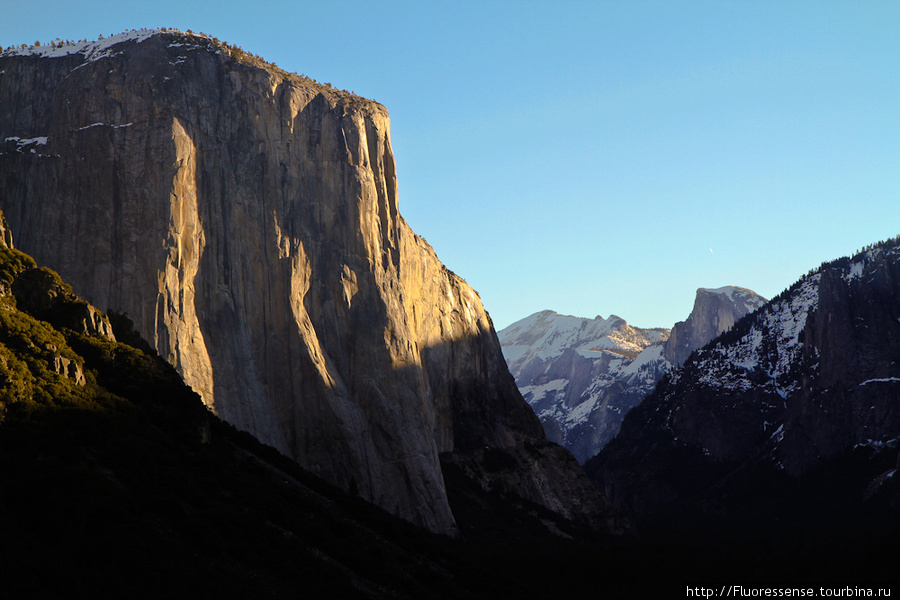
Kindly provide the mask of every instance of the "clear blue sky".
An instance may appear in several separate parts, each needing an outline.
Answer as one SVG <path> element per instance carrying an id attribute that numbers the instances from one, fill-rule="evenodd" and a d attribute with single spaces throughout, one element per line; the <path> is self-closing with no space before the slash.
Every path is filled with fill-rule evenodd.
<path id="1" fill-rule="evenodd" d="M 133 28 L 165 26 L 204 32 L 239 45 L 285 68 L 379 101 L 390 109 L 402 214 L 434 247 L 443 262 L 478 290 L 498 329 L 541 309 L 588 317 L 615 313 L 637 326 L 668 326 L 688 316 L 696 288 L 739 284 L 771 298 L 820 262 L 854 252 L 859 247 L 900 233 L 900 1 L 602 1 L 314 2 L 82 1 L 0 0 L 0 45 L 99 37 Z"/>

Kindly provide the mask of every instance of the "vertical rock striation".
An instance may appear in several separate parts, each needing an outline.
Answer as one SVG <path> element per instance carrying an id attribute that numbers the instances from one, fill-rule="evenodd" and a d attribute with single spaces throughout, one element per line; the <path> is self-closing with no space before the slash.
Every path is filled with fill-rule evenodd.
<path id="1" fill-rule="evenodd" d="M 127 313 L 141 332 L 220 416 L 298 460 L 303 466 L 407 519 L 439 532 L 455 531 L 440 466 L 440 453 L 546 442 L 538 422 L 517 391 L 503 359 L 492 325 L 475 291 L 441 264 L 430 246 L 412 232 L 398 212 L 396 172 L 387 110 L 381 105 L 282 71 L 203 36 L 143 31 L 86 44 L 8 52 L 0 57 L 0 200 L 18 244 L 40 262 L 52 266 L 92 304 Z M 548 485 L 545 502 L 552 506 L 556 492 Z M 542 468 L 550 472 L 558 467 L 548 460 Z"/>

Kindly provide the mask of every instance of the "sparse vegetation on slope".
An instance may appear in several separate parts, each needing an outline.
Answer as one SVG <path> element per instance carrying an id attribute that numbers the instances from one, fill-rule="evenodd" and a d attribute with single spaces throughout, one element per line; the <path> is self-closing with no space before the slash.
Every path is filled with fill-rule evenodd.
<path id="1" fill-rule="evenodd" d="M 351 102 L 357 101 L 374 102 L 352 92 L 336 88 L 329 82 L 321 83 L 305 75 L 286 71 L 273 62 L 268 61 L 257 54 L 245 50 L 239 45 L 228 42 L 202 32 L 195 32 L 189 29 L 183 32 L 174 28 L 162 27 L 158 29 L 133 29 L 117 34 L 107 36 L 99 35 L 97 42 L 101 42 L 126 37 L 130 34 L 152 35 L 157 34 L 168 36 L 175 42 L 186 41 L 201 47 L 206 46 L 219 50 L 238 62 L 245 65 L 268 70 L 284 77 L 302 80 L 322 87 Z M 57 38 L 45 44 L 38 40 L 31 44 L 24 43 L 0 48 L 0 53 L 31 52 L 41 48 L 58 49 L 82 47 L 87 47 L 94 42 L 85 39 L 74 41 Z"/>

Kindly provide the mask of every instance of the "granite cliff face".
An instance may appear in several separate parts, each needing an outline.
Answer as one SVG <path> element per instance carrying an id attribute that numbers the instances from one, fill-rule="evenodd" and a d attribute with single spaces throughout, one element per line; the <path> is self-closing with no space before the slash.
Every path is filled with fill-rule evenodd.
<path id="1" fill-rule="evenodd" d="M 669 375 L 643 403 L 626 417 L 619 435 L 586 467 L 617 507 L 641 520 L 672 523 L 673 514 L 690 514 L 699 520 L 720 519 L 733 526 L 795 527 L 800 531 L 830 531 L 846 518 L 848 525 L 866 517 L 866 528 L 897 521 L 900 495 L 895 475 L 899 467 L 900 413 L 897 402 L 900 374 L 900 246 L 896 238 L 858 254 L 823 265 L 692 356 L 682 368 Z"/>
<path id="2" fill-rule="evenodd" d="M 751 290 L 734 286 L 728 286 L 715 289 L 701 288 L 697 290 L 693 309 L 687 320 L 674 325 L 665 346 L 664 356 L 671 365 L 679 366 L 685 362 L 692 352 L 732 327 L 740 318 L 765 304 L 766 300 Z"/>
<path id="3" fill-rule="evenodd" d="M 398 212 L 396 172 L 387 111 L 381 105 L 282 71 L 203 36 L 143 30 L 92 43 L 5 52 L 0 58 L 0 202 L 19 246 L 56 270 L 93 304 L 128 314 L 139 331 L 221 417 L 296 459 L 313 472 L 435 532 L 455 531 L 441 470 L 440 454 L 547 444 L 539 423 L 517 391 L 478 295 L 461 279 L 442 266 L 431 247 L 412 232 Z M 536 477 L 555 477 L 559 467 L 548 451 L 538 464 Z M 567 504 L 549 484 L 533 499 L 546 505 Z"/>
<path id="4" fill-rule="evenodd" d="M 687 320 L 676 324 L 672 330 L 662 328 L 646 329 L 632 327 L 619 317 L 587 319 L 559 315 L 551 311 L 543 311 L 521 320 L 500 331 L 498 335 L 511 371 L 523 396 L 539 417 L 549 438 L 569 449 L 581 463 L 596 455 L 618 432 L 625 414 L 640 402 L 666 373 L 680 365 L 689 354 L 731 327 L 737 319 L 765 303 L 765 299 L 747 289 L 729 286 L 724 288 L 698 290 L 692 311 Z"/>

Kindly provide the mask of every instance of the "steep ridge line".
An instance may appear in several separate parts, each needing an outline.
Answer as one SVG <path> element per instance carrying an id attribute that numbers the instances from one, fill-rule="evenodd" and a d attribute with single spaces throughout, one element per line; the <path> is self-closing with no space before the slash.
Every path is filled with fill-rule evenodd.
<path id="1" fill-rule="evenodd" d="M 899 530 L 900 489 L 894 476 L 899 465 L 900 411 L 896 400 L 900 363 L 900 237 L 873 245 L 858 254 L 823 264 L 697 352 L 679 369 L 663 380 L 652 395 L 626 417 L 619 436 L 585 467 L 618 508 L 636 518 L 646 528 L 662 528 L 681 536 L 692 527 L 721 534 L 759 535 L 759 531 L 815 539 L 874 541 Z"/>

